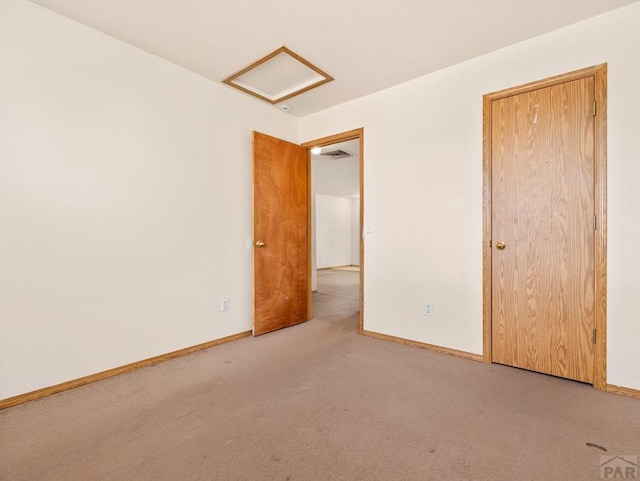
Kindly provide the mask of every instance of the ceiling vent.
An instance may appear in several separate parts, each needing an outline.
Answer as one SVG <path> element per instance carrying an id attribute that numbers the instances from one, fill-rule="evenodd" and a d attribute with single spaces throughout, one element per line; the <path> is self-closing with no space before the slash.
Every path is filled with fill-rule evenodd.
<path id="1" fill-rule="evenodd" d="M 354 156 L 355 155 L 347 151 L 339 149 L 338 149 L 330 151 L 324 152 L 323 151 L 320 155 L 328 157 L 334 159 L 339 159 L 346 158 Z"/>

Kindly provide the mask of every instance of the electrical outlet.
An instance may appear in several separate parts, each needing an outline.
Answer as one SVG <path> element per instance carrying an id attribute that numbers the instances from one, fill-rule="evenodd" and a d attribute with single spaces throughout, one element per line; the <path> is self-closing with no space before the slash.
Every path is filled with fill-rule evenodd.
<path id="1" fill-rule="evenodd" d="M 221 310 L 222 312 L 226 312 L 230 310 L 229 300 L 227 298 L 223 298 L 221 302 Z"/>
<path id="2" fill-rule="evenodd" d="M 423 311 L 425 316 L 433 316 L 434 312 L 434 308 L 432 303 L 430 301 L 426 301 L 424 304 L 424 311 Z"/>

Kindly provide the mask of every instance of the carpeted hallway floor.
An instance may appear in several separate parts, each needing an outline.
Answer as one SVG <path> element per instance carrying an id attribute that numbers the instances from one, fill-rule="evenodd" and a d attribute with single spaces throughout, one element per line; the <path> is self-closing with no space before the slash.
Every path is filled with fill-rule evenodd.
<path id="1" fill-rule="evenodd" d="M 315 320 L 264 336 L 240 340 L 0 412 L 0 479 L 4 481 L 149 481 L 208 480 L 225 481 L 432 480 L 556 480 L 600 480 L 601 455 L 640 455 L 640 400 L 599 392 L 586 385 L 498 365 L 487 365 L 358 335 L 357 272 L 340 271 L 340 278 L 323 285 L 323 278 L 314 297 Z M 587 446 L 587 442 L 606 448 L 607 452 Z"/>

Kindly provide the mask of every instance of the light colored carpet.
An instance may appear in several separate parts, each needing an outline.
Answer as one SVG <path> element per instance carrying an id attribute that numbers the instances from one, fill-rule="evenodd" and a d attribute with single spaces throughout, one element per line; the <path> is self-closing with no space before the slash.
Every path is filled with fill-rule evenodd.
<path id="1" fill-rule="evenodd" d="M 281 481 L 510 480 L 599 480 L 601 455 L 640 454 L 640 401 L 597 391 L 586 385 L 498 365 L 487 365 L 358 335 L 357 298 L 340 297 L 332 304 L 330 294 L 318 293 L 315 304 L 316 317 L 312 321 L 260 337 L 244 339 L 0 412 L 0 478 L 4 481 L 175 481 L 179 480 L 254 481 L 275 480 Z M 607 453 L 585 444 L 590 442 L 608 449 Z"/>
<path id="2" fill-rule="evenodd" d="M 336 315 L 340 315 L 344 316 L 348 312 L 343 311 L 340 306 L 335 304 L 336 298 L 355 300 L 359 300 L 359 272 L 355 271 L 332 269 L 318 270 L 318 285 L 317 293 L 331 296 L 331 300 L 334 304 L 328 304 L 326 309 L 322 308 L 319 315 L 327 314 L 332 312 Z M 316 298 L 313 298 L 314 305 L 320 301 Z M 352 305 L 358 310 L 358 303 L 352 303 Z"/>

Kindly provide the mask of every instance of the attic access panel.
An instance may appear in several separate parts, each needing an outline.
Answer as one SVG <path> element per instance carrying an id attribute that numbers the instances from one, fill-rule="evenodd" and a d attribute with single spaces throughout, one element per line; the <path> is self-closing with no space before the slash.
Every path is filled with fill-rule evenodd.
<path id="1" fill-rule="evenodd" d="M 283 46 L 238 72 L 223 80 L 223 83 L 270 103 L 275 104 L 303 93 L 333 80 L 333 78 L 297 54 Z"/>

